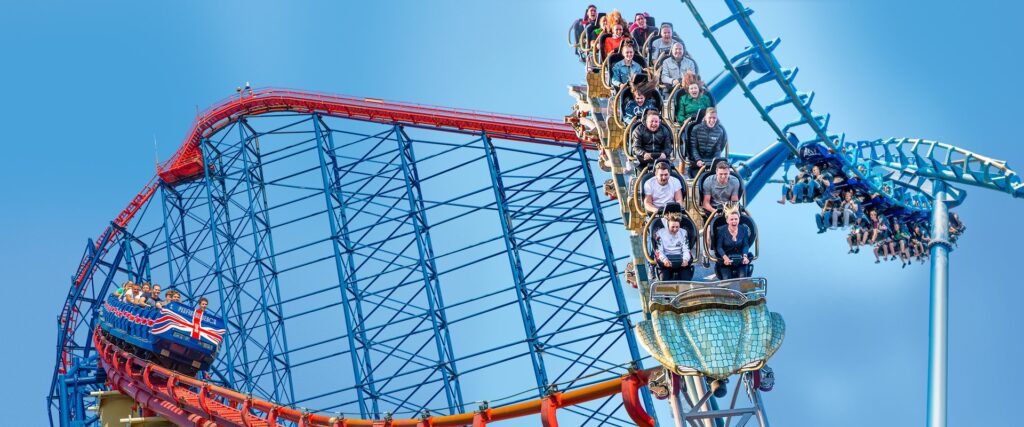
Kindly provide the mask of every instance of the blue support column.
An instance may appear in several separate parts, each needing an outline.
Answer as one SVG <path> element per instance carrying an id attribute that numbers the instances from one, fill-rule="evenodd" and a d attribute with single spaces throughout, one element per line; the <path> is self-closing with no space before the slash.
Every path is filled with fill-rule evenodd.
<path id="1" fill-rule="evenodd" d="M 485 134 L 481 134 L 481 138 L 489 168 L 490 175 L 506 249 L 517 295 L 517 301 L 520 311 L 529 352 L 538 388 L 538 395 L 543 396 L 547 393 L 547 389 L 550 384 L 542 355 L 543 348 L 537 336 L 537 329 L 533 314 L 530 291 L 525 282 L 525 277 L 519 252 L 519 248 L 512 222 L 495 148 L 489 137 Z"/>
<path id="2" fill-rule="evenodd" d="M 201 152 L 204 160 L 203 165 L 204 176 L 203 183 L 206 193 L 209 218 L 209 227 L 213 245 L 214 261 L 214 273 L 219 300 L 218 315 L 225 320 L 226 325 L 230 327 L 228 310 L 229 304 L 226 293 L 224 282 L 217 223 L 217 214 L 214 208 L 212 189 L 211 163 L 207 145 L 208 141 L 204 138 L 200 143 Z M 242 388 L 243 384 L 239 384 L 235 379 L 236 369 L 233 353 L 235 352 L 233 335 L 230 330 L 224 334 L 223 341 L 220 351 L 223 356 L 221 358 L 226 365 L 231 386 Z M 194 299 L 197 295 L 191 295 Z"/>
<path id="3" fill-rule="evenodd" d="M 761 190 L 775 174 L 789 156 L 790 156 L 789 147 L 781 142 L 775 142 L 764 150 L 747 160 L 738 164 L 741 174 L 747 181 L 745 190 L 747 202 L 751 202 Z M 799 142 L 795 135 L 789 133 L 787 136 L 791 144 L 798 144 Z"/>
<path id="4" fill-rule="evenodd" d="M 933 182 L 933 208 L 931 222 L 932 226 L 930 247 L 931 269 L 930 293 L 928 384 L 927 414 L 926 423 L 927 427 L 945 427 L 947 412 L 946 406 L 947 400 L 948 300 L 948 254 L 950 250 L 948 211 L 946 205 L 947 191 L 945 182 L 937 180 Z"/>
<path id="5" fill-rule="evenodd" d="M 372 366 L 369 356 L 369 344 L 362 322 L 361 295 L 358 287 L 352 252 L 352 245 L 347 227 L 344 196 L 341 194 L 334 154 L 333 134 L 329 131 L 324 135 L 319 116 L 314 115 L 313 122 L 328 218 L 331 234 L 331 242 L 342 301 L 346 330 L 346 337 L 351 358 L 356 393 L 360 408 L 360 417 L 380 418 L 379 397 L 376 392 Z M 359 360 L 362 352 L 363 359 Z"/>
<path id="6" fill-rule="evenodd" d="M 192 298 L 198 291 L 195 281 L 192 272 L 191 263 L 194 258 L 197 247 L 193 246 L 189 239 L 189 234 L 186 222 L 189 215 L 189 209 L 186 205 L 186 198 L 175 188 L 165 183 L 161 183 L 160 187 L 163 221 L 161 226 L 166 240 L 165 247 L 168 269 L 169 289 L 177 289 L 184 285 L 184 295 L 188 298 Z M 187 184 L 193 187 L 192 192 L 199 193 L 204 189 L 197 184 Z"/>
<path id="7" fill-rule="evenodd" d="M 438 359 L 439 368 L 443 370 L 443 379 L 448 407 L 457 408 L 457 414 L 465 411 L 455 361 L 454 350 L 451 343 L 440 285 L 438 279 L 433 248 L 430 238 L 430 229 L 423 202 L 413 147 L 401 126 L 395 124 L 394 133 L 398 145 L 406 191 L 406 198 L 409 204 L 410 219 L 414 227 L 419 255 L 419 265 L 423 278 L 430 318 Z"/>
<path id="8" fill-rule="evenodd" d="M 276 402 L 289 403 L 294 399 L 294 387 L 291 376 L 286 334 L 280 304 L 280 286 L 278 280 L 269 214 L 267 210 L 266 194 L 258 141 L 254 131 L 252 136 L 246 135 L 247 123 L 243 118 L 238 125 L 241 145 L 242 172 L 248 204 L 247 214 L 253 241 L 252 255 L 259 284 L 259 297 L 256 309 L 261 312 L 266 340 L 266 351 L 263 356 L 269 361 L 273 386 L 273 396 Z"/>
<path id="9" fill-rule="evenodd" d="M 589 160 L 582 146 L 577 146 L 577 151 L 582 167 L 593 211 L 595 221 L 605 258 L 606 267 L 608 270 L 618 309 L 618 316 L 625 331 L 625 335 L 631 358 L 635 363 L 637 369 L 643 369 L 642 358 L 629 316 L 630 311 L 627 305 L 626 300 L 615 264 L 615 257 L 607 230 L 600 198 L 597 191 Z M 652 415 L 657 422 L 656 412 L 650 393 L 644 392 L 642 396 L 648 413 Z"/>

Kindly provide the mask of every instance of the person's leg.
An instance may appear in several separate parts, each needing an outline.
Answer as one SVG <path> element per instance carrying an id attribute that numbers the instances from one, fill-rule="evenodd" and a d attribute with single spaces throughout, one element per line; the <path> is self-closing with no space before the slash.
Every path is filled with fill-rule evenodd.
<path id="1" fill-rule="evenodd" d="M 794 203 L 799 203 L 803 202 L 806 196 L 806 189 L 807 187 L 806 183 L 798 182 L 794 184 L 791 194 L 791 198 L 790 201 Z"/>
<path id="2" fill-rule="evenodd" d="M 692 266 L 680 269 L 680 274 L 679 272 L 678 280 L 684 281 L 688 281 L 692 280 L 694 273 L 694 268 Z"/>
<path id="3" fill-rule="evenodd" d="M 824 233 L 826 229 L 825 222 L 825 215 L 819 212 L 815 214 L 815 220 L 818 231 L 819 234 Z"/>
<path id="4" fill-rule="evenodd" d="M 874 250 L 874 254 L 876 258 L 875 264 L 876 262 L 876 264 L 880 263 L 880 255 L 882 251 L 882 246 L 884 245 L 875 245 Z"/>

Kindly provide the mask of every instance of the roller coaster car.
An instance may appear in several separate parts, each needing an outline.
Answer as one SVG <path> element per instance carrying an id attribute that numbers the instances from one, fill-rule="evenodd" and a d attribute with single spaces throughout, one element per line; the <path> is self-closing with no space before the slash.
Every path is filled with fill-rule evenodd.
<path id="1" fill-rule="evenodd" d="M 623 135 L 624 141 L 623 145 L 627 159 L 634 163 L 640 162 L 632 153 L 633 142 L 631 138 L 632 131 L 639 126 L 644 125 L 643 122 L 642 117 L 638 116 L 628 125 L 624 134 Z M 658 128 L 663 128 L 667 131 L 669 135 L 674 135 L 670 126 L 668 126 L 665 122 L 661 122 Z M 671 142 L 673 145 L 673 151 L 678 151 L 674 149 L 678 144 L 675 138 L 673 137 Z M 645 171 L 637 171 L 639 174 Z M 667 159 L 670 161 L 673 159 Z"/>
<path id="2" fill-rule="evenodd" d="M 612 67 L 617 63 L 623 60 L 623 55 L 617 51 L 606 57 L 601 66 L 601 79 L 605 87 L 609 89 L 613 89 L 611 81 Z M 641 72 L 633 77 L 633 82 L 638 83 L 646 81 L 647 77 L 646 71 L 647 63 L 644 57 L 637 53 L 634 53 L 633 62 L 640 66 Z"/>
<path id="3" fill-rule="evenodd" d="M 685 123 L 681 123 L 676 120 L 679 101 L 683 96 L 688 96 L 687 89 L 678 84 L 673 88 L 668 97 L 666 106 L 664 110 L 666 114 L 664 118 L 675 124 L 682 126 L 688 126 L 691 124 L 695 125 L 703 120 L 706 109 L 700 109 L 694 117 Z M 711 103 L 711 107 L 715 107 L 717 104 L 715 99 L 710 92 L 702 88 L 703 94 L 707 95 Z"/>
<path id="4" fill-rule="evenodd" d="M 704 237 L 703 241 L 705 250 L 705 254 L 708 260 L 716 263 L 719 261 L 715 251 L 714 244 L 718 228 L 726 225 L 726 214 L 731 212 L 738 211 L 740 215 L 740 224 L 744 224 L 750 229 L 750 235 L 747 243 L 752 248 L 753 256 L 749 261 L 752 262 L 758 258 L 759 250 L 759 238 L 756 225 L 752 218 L 746 210 L 734 205 L 728 206 L 726 208 L 717 210 L 714 214 L 707 218 L 703 229 Z"/>
<path id="5" fill-rule="evenodd" d="M 781 345 L 785 332 L 785 323 L 780 315 L 768 311 L 765 304 L 766 280 L 762 278 L 742 278 L 711 282 L 679 281 L 651 283 L 650 320 L 639 321 L 635 329 L 640 343 L 653 357 L 670 371 L 679 375 L 701 375 L 714 379 L 724 379 L 734 374 L 760 370 Z M 715 333 L 707 333 L 708 328 L 714 328 Z"/>
<path id="6" fill-rule="evenodd" d="M 642 237 L 645 245 L 645 256 L 649 264 L 654 267 L 655 271 L 660 270 L 660 266 L 657 261 L 656 252 L 658 248 L 657 235 L 659 231 L 667 226 L 666 215 L 675 213 L 680 215 L 680 228 L 686 232 L 687 240 L 687 244 L 691 252 L 691 260 L 696 259 L 697 249 L 699 242 L 699 229 L 694 221 L 688 217 L 679 204 L 675 203 L 670 203 L 666 205 L 663 214 L 649 216 L 644 228 Z M 693 261 L 687 269 L 693 270 Z"/>
<path id="7" fill-rule="evenodd" d="M 839 156 L 832 152 L 826 147 L 820 143 L 804 144 L 799 149 L 800 164 L 807 165 L 819 165 L 822 170 L 842 171 L 844 162 Z"/>
<path id="8" fill-rule="evenodd" d="M 653 179 L 655 175 L 654 171 L 652 167 L 644 167 L 633 182 L 632 194 L 634 195 L 633 201 L 634 201 L 633 207 L 637 214 L 647 215 L 644 205 L 645 194 L 644 185 L 649 179 Z M 681 191 L 684 199 L 685 204 L 687 195 L 686 188 L 686 180 L 674 168 L 669 168 L 670 177 L 678 179 L 682 187 Z M 675 203 L 669 203 L 665 208 L 665 213 L 682 212 L 685 214 L 681 206 Z M 677 207 L 670 208 L 673 204 Z"/>
<path id="9" fill-rule="evenodd" d="M 691 183 L 691 193 L 693 196 L 691 201 L 693 208 L 702 212 L 707 212 L 702 208 L 705 194 L 703 188 L 703 183 L 709 179 L 715 179 L 716 168 L 719 163 L 727 162 L 727 158 L 719 158 L 714 160 L 711 164 L 706 164 L 699 169 Z M 736 178 L 739 183 L 738 200 L 741 207 L 746 205 L 745 183 L 735 168 L 730 165 L 730 175 Z M 703 218 L 702 219 L 706 218 L 706 214 Z"/>
<path id="10" fill-rule="evenodd" d="M 142 307 L 120 301 L 115 296 L 110 296 L 100 309 L 99 326 L 109 337 L 132 347 L 138 356 L 157 362 L 171 369 L 193 376 L 199 371 L 207 369 L 216 357 L 225 330 L 223 320 L 202 310 L 193 308 L 176 302 L 167 303 L 163 308 Z"/>
<path id="11" fill-rule="evenodd" d="M 633 93 L 631 87 L 627 86 L 615 94 L 612 99 L 611 105 L 616 106 L 611 111 L 611 120 L 620 127 L 625 128 L 630 124 L 623 121 L 625 107 L 629 100 L 633 99 Z M 663 99 L 659 91 L 655 90 L 645 92 L 645 97 L 654 101 L 655 106 L 662 110 L 664 107 Z M 643 116 L 641 114 L 637 114 L 634 118 Z"/>

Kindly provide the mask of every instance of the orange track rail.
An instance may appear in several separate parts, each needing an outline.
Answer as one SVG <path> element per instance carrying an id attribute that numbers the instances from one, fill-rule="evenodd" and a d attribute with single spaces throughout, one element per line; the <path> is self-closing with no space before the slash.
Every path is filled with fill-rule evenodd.
<path id="1" fill-rule="evenodd" d="M 555 393 L 540 399 L 469 413 L 413 419 L 392 419 L 380 420 L 346 419 L 299 411 L 276 403 L 255 398 L 178 373 L 142 359 L 107 341 L 98 329 L 94 335 L 94 344 L 100 356 L 100 362 L 107 374 L 109 386 L 128 395 L 144 407 L 163 416 L 177 425 L 210 427 L 219 426 L 278 426 L 279 419 L 294 422 L 303 427 L 450 427 L 470 425 L 474 427 L 483 427 L 492 422 L 540 414 L 541 426 L 558 427 L 556 413 L 558 409 L 621 393 L 627 414 L 640 427 L 654 427 L 653 418 L 643 409 L 639 396 L 640 388 L 647 384 L 651 370 L 637 371 L 623 377 L 565 392 Z"/>

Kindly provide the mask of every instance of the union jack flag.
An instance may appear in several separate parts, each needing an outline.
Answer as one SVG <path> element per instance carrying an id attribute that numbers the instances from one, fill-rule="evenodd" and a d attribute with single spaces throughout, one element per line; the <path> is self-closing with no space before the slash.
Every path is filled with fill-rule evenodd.
<path id="1" fill-rule="evenodd" d="M 172 329 L 188 334 L 194 339 L 205 340 L 219 346 L 222 340 L 222 336 L 226 330 L 202 326 L 203 310 L 198 308 L 194 310 L 191 321 L 190 321 L 180 314 L 166 308 L 160 308 L 160 315 L 154 323 L 154 327 L 150 333 L 159 334 Z"/>

